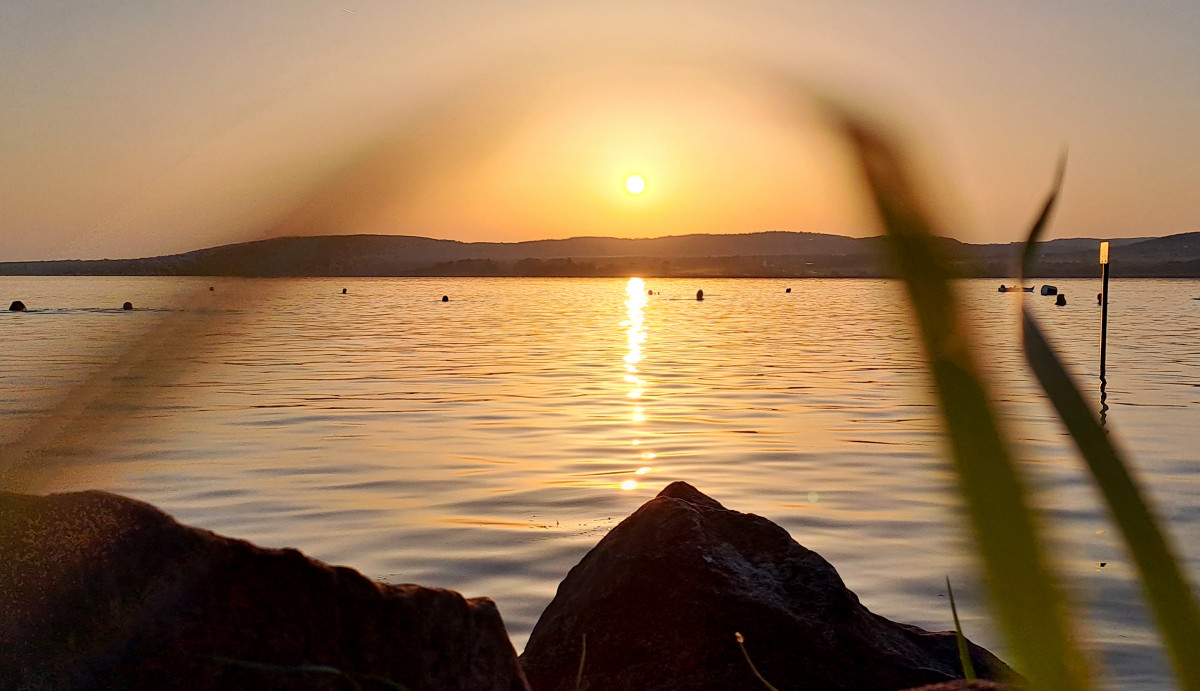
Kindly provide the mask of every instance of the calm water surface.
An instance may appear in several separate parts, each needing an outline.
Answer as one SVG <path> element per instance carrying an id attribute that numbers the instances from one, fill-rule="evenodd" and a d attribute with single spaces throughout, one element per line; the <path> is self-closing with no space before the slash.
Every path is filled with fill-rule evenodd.
<path id="1" fill-rule="evenodd" d="M 0 438 L 10 442 L 75 385 L 108 393 L 82 405 L 85 423 L 36 466 L 9 475 L 8 484 L 50 492 L 99 487 L 152 502 L 185 522 L 271 546 L 291 546 L 386 581 L 438 585 L 496 599 L 519 650 L 564 575 L 605 532 L 672 480 L 686 480 L 731 508 L 765 515 L 828 559 L 869 608 L 890 618 L 941 631 L 952 626 L 942 578 L 960 582 L 967 635 L 1003 654 L 1005 649 L 984 605 L 900 287 L 885 280 L 828 280 L 398 279 L 227 280 L 160 278 L 0 278 L 0 300 L 24 299 L 32 312 L 0 315 Z M 998 403 L 1055 530 L 1056 552 L 1074 597 L 1086 606 L 1085 634 L 1120 688 L 1163 688 L 1169 681 L 1128 561 L 1087 477 L 1023 368 L 1015 327 L 1017 296 L 998 294 L 991 280 L 960 284 L 977 332 L 978 356 L 992 376 Z M 1108 425 L 1133 458 L 1192 573 L 1200 575 L 1200 340 L 1200 281 L 1116 280 L 1110 310 Z M 1068 307 L 1031 295 L 1036 311 L 1085 391 L 1096 392 L 1099 280 L 1061 280 Z M 146 333 L 153 337 L 131 355 L 121 356 Z M 130 314 L 114 308 L 127 299 L 139 308 Z"/>

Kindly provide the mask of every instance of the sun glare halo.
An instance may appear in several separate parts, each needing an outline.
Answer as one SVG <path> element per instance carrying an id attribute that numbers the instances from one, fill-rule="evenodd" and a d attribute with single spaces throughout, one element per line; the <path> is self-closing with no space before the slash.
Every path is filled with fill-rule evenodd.
<path id="1" fill-rule="evenodd" d="M 630 175 L 625 180 L 625 189 L 631 194 L 636 195 L 640 195 L 645 189 L 646 184 L 644 179 L 639 175 Z"/>

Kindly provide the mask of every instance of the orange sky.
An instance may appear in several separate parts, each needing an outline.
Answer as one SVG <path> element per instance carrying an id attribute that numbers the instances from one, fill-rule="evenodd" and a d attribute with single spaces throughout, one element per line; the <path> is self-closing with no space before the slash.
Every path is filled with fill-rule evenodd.
<path id="1" fill-rule="evenodd" d="M 1200 11 L 1194 3 L 1009 3 L 989 9 L 942 2 L 643 2 L 635 3 L 290 1 L 143 4 L 116 0 L 96 6 L 34 5 L 5 8 L 0 39 L 0 260 L 147 256 L 278 234 L 376 232 L 475 240 L 516 240 L 583 235 L 643 236 L 784 229 L 861 235 L 874 233 L 837 142 L 781 91 L 783 73 L 881 116 L 918 151 L 930 195 L 941 203 L 948 228 L 967 241 L 1012 241 L 1021 235 L 1046 189 L 1062 146 L 1070 150 L 1070 166 L 1052 237 L 1157 235 L 1200 230 L 1200 76 Z M 631 197 L 621 183 L 632 172 L 646 177 L 646 193 Z"/>

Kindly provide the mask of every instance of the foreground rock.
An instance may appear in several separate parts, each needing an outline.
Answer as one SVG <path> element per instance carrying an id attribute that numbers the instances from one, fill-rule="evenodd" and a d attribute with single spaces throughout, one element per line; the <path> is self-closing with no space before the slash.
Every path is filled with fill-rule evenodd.
<path id="1" fill-rule="evenodd" d="M 535 627 L 521 660 L 530 683 L 538 691 L 573 690 L 583 657 L 582 689 L 696 689 L 761 691 L 765 687 L 754 676 L 735 639 L 735 631 L 745 635 L 745 647 L 763 677 L 779 689 L 892 690 L 945 682 L 962 676 L 953 632 L 933 633 L 889 621 L 866 610 L 825 559 L 794 542 L 785 530 L 761 517 L 730 511 L 685 483 L 674 483 L 611 531 L 569 574 Z M 972 645 L 971 656 L 978 675 L 992 680 L 1012 672 L 985 649 Z"/>
<path id="2" fill-rule="evenodd" d="M 395 688 L 393 681 L 411 689 L 515 690 L 528 689 L 495 605 L 488 599 L 465 599 L 454 591 L 374 583 L 351 569 L 326 566 L 292 550 L 270 550 L 181 525 L 149 505 L 98 491 L 41 497 L 0 492 L 0 677 L 5 688 L 300 689 Z"/>

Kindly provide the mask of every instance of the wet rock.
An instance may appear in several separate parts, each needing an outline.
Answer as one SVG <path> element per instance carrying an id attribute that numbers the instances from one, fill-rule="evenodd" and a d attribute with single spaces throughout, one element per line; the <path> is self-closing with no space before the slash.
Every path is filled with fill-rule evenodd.
<path id="1" fill-rule="evenodd" d="M 23 312 L 27 309 L 25 304 L 21 300 L 17 300 L 12 302 L 9 308 L 9 311 L 18 312 Z"/>
<path id="2" fill-rule="evenodd" d="M 465 599 L 456 592 L 410 585 L 387 585 L 373 582 L 352 569 L 324 565 L 294 550 L 267 549 L 181 525 L 149 505 L 102 492 L 86 492 L 40 497 L 0 492 L 0 651 L 0 676 L 8 688 L 261 689 L 373 689 L 392 688 L 382 678 L 412 689 L 490 689 L 512 691 L 528 689 L 497 609 L 489 599 Z"/>
<path id="3" fill-rule="evenodd" d="M 879 690 L 904 689 L 961 678 L 954 632 L 933 633 L 887 620 L 866 610 L 826 560 L 795 542 L 784 529 L 759 516 L 729 510 L 685 483 L 675 482 L 615 528 L 571 571 L 536 625 L 520 662 L 536 691 L 572 690 L 583 657 L 582 689 L 708 689 L 761 691 L 763 685 L 755 678 L 735 640 L 735 631 L 744 634 L 746 650 L 765 679 L 780 689 Z M 994 679 L 1011 671 L 982 647 L 971 645 L 972 660 L 979 676 Z M 586 655 L 581 654 L 586 633 Z"/>

